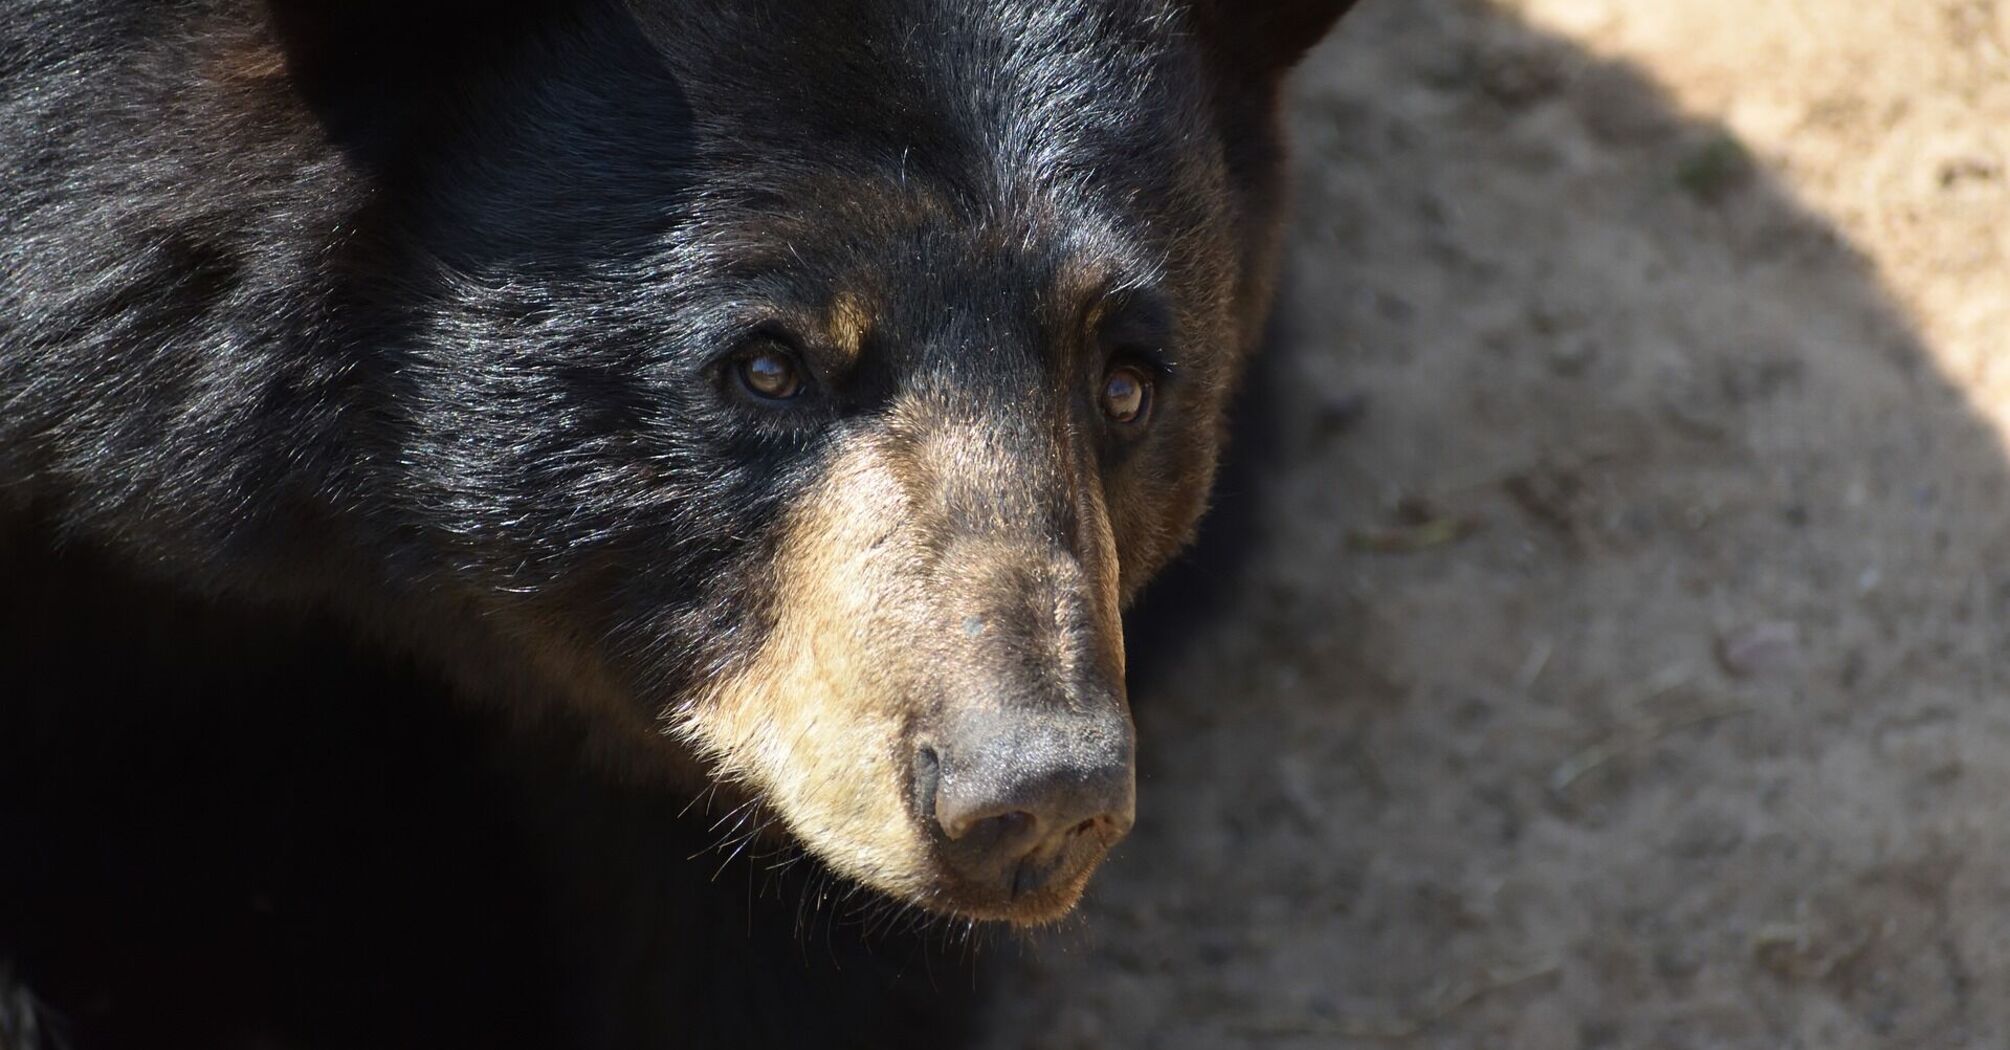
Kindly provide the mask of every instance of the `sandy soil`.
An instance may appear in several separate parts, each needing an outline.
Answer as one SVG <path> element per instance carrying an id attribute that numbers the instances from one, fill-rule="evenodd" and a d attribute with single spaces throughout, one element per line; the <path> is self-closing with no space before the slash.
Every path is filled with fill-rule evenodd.
<path id="1" fill-rule="evenodd" d="M 1137 690 L 1144 759 L 1141 822 L 1076 923 L 1027 944 L 992 948 L 994 1047 L 1406 1046 L 1460 1048 L 1999 1047 L 2010 1034 L 2010 482 L 2002 436 L 2010 407 L 2010 1 L 1688 0 L 1368 0 L 1302 73 L 1294 91 L 1301 185 L 1290 322 L 1245 447 L 1260 469 L 1228 486 L 1239 571 L 1213 570 L 1214 621 L 1153 656 Z"/>

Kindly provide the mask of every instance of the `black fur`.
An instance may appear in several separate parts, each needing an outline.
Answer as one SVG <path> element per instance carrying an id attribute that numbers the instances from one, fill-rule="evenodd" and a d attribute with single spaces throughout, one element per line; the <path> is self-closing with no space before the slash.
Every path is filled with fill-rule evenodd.
<path id="1" fill-rule="evenodd" d="M 874 990 L 901 989 L 931 963 L 895 940 L 832 979 L 780 908 L 707 889 L 706 829 L 675 816 L 689 797 L 604 780 L 652 743 L 662 708 L 756 649 L 767 626 L 779 517 L 822 467 L 829 444 L 900 391 L 930 390 L 955 411 L 1018 420 L 1028 384 L 1074 368 L 1060 288 L 1086 271 L 1115 292 L 1168 372 L 1166 425 L 1102 463 L 1130 592 L 1177 549 L 1205 497 L 1227 400 L 1266 305 L 1280 198 L 1275 79 L 1347 4 L 1286 3 L 1259 17 L 1170 0 L 554 3 L 13 0 L 0 59 L 0 679 L 19 685 L 0 711 L 1 947 L 85 1046 L 624 1045 L 680 1033 L 694 1045 L 886 1045 Z M 869 360 L 842 393 L 796 413 L 751 413 L 725 390 L 724 364 L 738 348 L 842 287 L 867 289 L 880 302 Z"/>

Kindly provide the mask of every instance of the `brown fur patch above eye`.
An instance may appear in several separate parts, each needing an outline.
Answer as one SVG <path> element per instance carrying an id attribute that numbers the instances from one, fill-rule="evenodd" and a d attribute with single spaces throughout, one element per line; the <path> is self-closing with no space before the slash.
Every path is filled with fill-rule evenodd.
<path id="1" fill-rule="evenodd" d="M 826 324 L 826 330 L 832 346 L 843 356 L 848 364 L 856 361 L 862 353 L 873 326 L 874 318 L 872 310 L 863 299 L 853 293 L 840 293 L 832 299 Z"/>

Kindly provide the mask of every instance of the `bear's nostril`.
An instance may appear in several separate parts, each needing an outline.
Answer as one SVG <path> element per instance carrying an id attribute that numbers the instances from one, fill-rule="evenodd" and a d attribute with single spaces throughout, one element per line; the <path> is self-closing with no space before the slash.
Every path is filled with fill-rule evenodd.
<path id="1" fill-rule="evenodd" d="M 936 812 L 940 782 L 940 760 L 932 747 L 922 746 L 916 752 L 913 762 L 913 802 L 919 814 L 932 814 Z"/>
<path id="2" fill-rule="evenodd" d="M 1011 811 L 986 816 L 957 818 L 953 816 L 939 819 L 944 835 L 953 842 L 969 838 L 981 838 L 999 843 L 1011 843 L 1030 838 L 1039 823 L 1034 814 L 1022 810 Z"/>

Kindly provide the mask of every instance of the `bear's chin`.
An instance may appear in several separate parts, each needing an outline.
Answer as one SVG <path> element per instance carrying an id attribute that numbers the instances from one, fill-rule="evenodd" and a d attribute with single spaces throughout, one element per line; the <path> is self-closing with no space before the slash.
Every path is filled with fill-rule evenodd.
<path id="1" fill-rule="evenodd" d="M 1064 919 L 1072 912 L 1083 896 L 1094 870 L 1093 865 L 1060 882 L 1002 900 L 976 901 L 947 913 L 951 918 L 1002 923 L 1021 928 L 1030 928 L 1051 925 Z"/>
<path id="2" fill-rule="evenodd" d="M 958 874 L 951 866 L 937 861 L 926 862 L 917 869 L 899 872 L 867 868 L 858 861 L 872 851 L 862 847 L 854 853 L 836 845 L 813 846 L 789 829 L 786 815 L 778 819 L 751 818 L 762 825 L 743 849 L 741 836 L 728 835 L 720 845 L 726 852 L 758 856 L 800 851 L 827 873 L 895 905 L 910 907 L 946 923 L 993 923 L 1028 929 L 1055 924 L 1072 913 L 1121 834 L 1078 842 L 1072 848 L 1038 860 L 1030 858 L 1015 867 L 1008 883 L 982 886 Z M 744 813 L 776 809 L 771 799 L 756 803 L 739 793 L 714 788 L 713 811 Z"/>
<path id="3" fill-rule="evenodd" d="M 1050 925 L 1063 919 L 1074 910 L 1119 835 L 1082 840 L 1048 857 L 1026 857 L 1001 874 L 1005 877 L 991 882 L 976 882 L 943 862 L 930 864 L 926 870 L 892 880 L 852 876 L 884 896 L 949 921 L 999 923 L 1024 928 Z M 843 873 L 843 859 L 819 856 L 821 863 Z"/>

